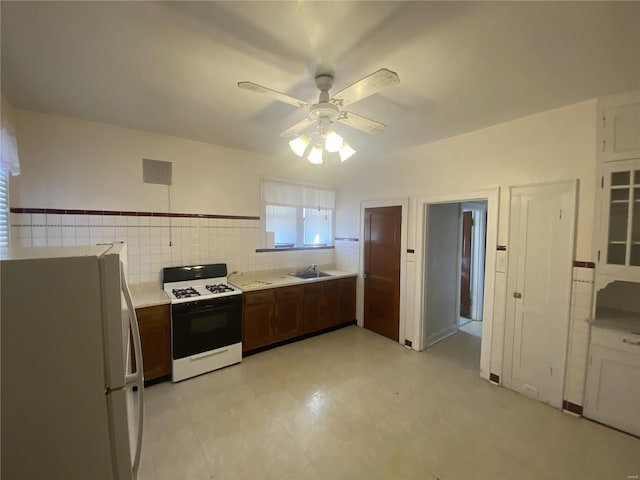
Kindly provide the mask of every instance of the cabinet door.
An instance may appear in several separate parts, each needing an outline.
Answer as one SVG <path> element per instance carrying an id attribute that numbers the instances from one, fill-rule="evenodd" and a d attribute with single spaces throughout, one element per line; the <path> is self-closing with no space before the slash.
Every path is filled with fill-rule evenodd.
<path id="1" fill-rule="evenodd" d="M 340 324 L 340 280 L 322 281 L 323 289 L 323 300 L 321 314 L 321 328 L 328 328 Z"/>
<path id="2" fill-rule="evenodd" d="M 607 164 L 603 169 L 601 200 L 601 214 L 602 218 L 601 231 L 602 239 L 599 254 L 599 261 L 601 272 L 618 275 L 623 279 L 640 280 L 640 160 L 613 163 Z"/>
<path id="3" fill-rule="evenodd" d="M 305 285 L 304 288 L 304 316 L 303 329 L 304 333 L 308 333 L 320 330 L 323 324 L 322 317 L 323 302 L 322 287 L 322 282 Z"/>
<path id="4" fill-rule="evenodd" d="M 144 380 L 151 380 L 171 374 L 171 332 L 170 309 L 170 305 L 161 305 L 137 309 L 136 314 L 138 321 L 141 341 L 143 361 Z"/>
<path id="5" fill-rule="evenodd" d="M 634 102 L 626 105 L 617 106 L 605 109 L 602 113 L 602 123 L 601 127 L 603 131 L 602 149 L 604 161 L 614 161 L 635 158 L 640 158 L 640 103 Z"/>
<path id="6" fill-rule="evenodd" d="M 275 307 L 274 330 L 274 340 L 279 341 L 286 340 L 301 335 L 303 332 L 304 291 L 304 287 L 299 286 L 287 287 L 280 288 L 275 291 Z"/>
<path id="7" fill-rule="evenodd" d="M 348 278 L 340 279 L 340 323 L 344 323 L 352 321 L 356 319 L 356 289 L 357 277 L 350 277 Z"/>
<path id="8" fill-rule="evenodd" d="M 595 345 L 591 346 L 586 390 L 584 416 L 636 435 L 640 435 L 640 353 L 635 354 Z"/>
<path id="9" fill-rule="evenodd" d="M 244 303 L 243 316 L 243 341 L 242 350 L 244 352 L 270 344 L 274 342 L 273 325 L 274 293 L 272 289 L 268 291 L 250 292 L 243 294 Z"/>

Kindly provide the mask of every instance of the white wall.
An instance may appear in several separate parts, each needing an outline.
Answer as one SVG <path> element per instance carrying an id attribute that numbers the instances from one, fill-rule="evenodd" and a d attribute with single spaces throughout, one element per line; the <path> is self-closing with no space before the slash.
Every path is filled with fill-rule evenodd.
<path id="1" fill-rule="evenodd" d="M 409 248 L 413 248 L 415 239 L 415 197 L 441 195 L 501 186 L 501 194 L 499 244 L 507 244 L 508 222 L 508 186 L 578 178 L 580 183 L 576 258 L 585 261 L 591 260 L 591 250 L 595 181 L 596 146 L 596 100 L 591 100 L 498 125 L 401 152 L 384 160 L 373 162 L 354 157 L 354 161 L 344 163 L 343 179 L 337 191 L 336 236 L 357 237 L 360 200 L 405 196 L 411 196 L 409 219 Z"/>
<path id="2" fill-rule="evenodd" d="M 401 152 L 384 160 L 374 161 L 354 157 L 354 161 L 345 163 L 343 176 L 337 192 L 336 236 L 358 237 L 360 201 L 409 196 L 408 249 L 416 248 L 416 214 L 415 207 L 417 198 L 462 193 L 497 187 L 501 188 L 498 245 L 508 245 L 509 186 L 573 179 L 579 179 L 577 227 L 575 260 L 592 261 L 592 237 L 594 200 L 596 179 L 596 99 L 523 118 Z M 496 278 L 490 372 L 501 374 L 506 284 L 502 267 L 496 267 Z M 406 338 L 415 342 L 414 333 L 420 331 L 411 324 L 418 320 L 418 311 L 407 322 Z M 413 292 L 408 290 L 406 299 L 409 305 L 414 303 Z M 416 282 L 411 277 L 406 283 Z"/>
<path id="3" fill-rule="evenodd" d="M 297 162 L 291 158 L 279 159 L 176 137 L 54 115 L 18 110 L 17 124 L 22 174 L 12 181 L 10 205 L 14 207 L 149 211 L 168 211 L 167 186 L 144 184 L 142 180 L 142 158 L 173 162 L 173 184 L 171 188 L 171 208 L 172 212 L 260 216 L 260 175 L 318 184 L 333 184 L 332 169 L 313 166 L 307 162 Z"/>
<path id="4" fill-rule="evenodd" d="M 320 185 L 333 183 L 331 166 L 315 166 L 293 157 L 274 158 L 170 136 L 47 114 L 16 110 L 21 175 L 10 179 L 10 206 L 16 208 L 178 213 L 261 217 L 260 184 L 262 176 Z M 302 268 L 312 263 L 323 265 L 334 263 L 334 250 L 275 252 L 255 252 L 265 244 L 261 221 L 254 219 L 175 218 L 128 215 L 92 215 L 56 212 L 52 214 L 34 213 L 12 213 L 11 219 L 11 245 L 80 245 L 114 241 L 127 241 L 130 282 L 158 281 L 162 267 L 217 262 L 228 263 L 229 271 L 248 271 L 281 268 Z M 144 184 L 142 178 L 142 158 L 173 162 L 173 179 L 170 211 L 167 185 Z"/>

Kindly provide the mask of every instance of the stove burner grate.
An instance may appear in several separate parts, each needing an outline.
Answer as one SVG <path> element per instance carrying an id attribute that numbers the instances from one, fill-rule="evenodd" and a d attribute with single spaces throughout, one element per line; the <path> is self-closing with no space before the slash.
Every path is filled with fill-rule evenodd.
<path id="1" fill-rule="evenodd" d="M 189 288 L 173 289 L 172 292 L 177 299 L 178 299 L 201 296 L 200 295 L 194 288 L 190 287 Z"/>
<path id="2" fill-rule="evenodd" d="M 232 292 L 233 288 L 226 284 L 222 283 L 221 284 L 207 285 L 206 284 L 206 289 L 212 293 L 216 294 L 228 292 Z"/>

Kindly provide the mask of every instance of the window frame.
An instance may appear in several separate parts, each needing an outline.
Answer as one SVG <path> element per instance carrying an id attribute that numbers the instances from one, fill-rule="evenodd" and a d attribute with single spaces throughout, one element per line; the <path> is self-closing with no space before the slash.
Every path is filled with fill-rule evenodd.
<path id="1" fill-rule="evenodd" d="M 320 209 L 325 210 L 329 210 L 331 214 L 329 238 L 329 242 L 325 244 L 316 245 L 304 243 L 305 223 L 304 210 L 316 208 L 311 206 L 299 204 L 286 204 L 274 202 L 267 203 L 264 193 L 264 182 L 278 183 L 296 187 L 324 190 L 330 192 L 335 196 L 335 190 L 329 187 L 323 186 L 301 184 L 265 178 L 261 180 L 261 224 L 262 240 L 258 242 L 261 247 L 256 250 L 261 251 L 275 251 L 324 249 L 334 248 L 335 240 L 335 203 L 332 209 L 321 206 Z M 267 245 L 266 233 L 267 219 L 267 206 L 284 207 L 296 207 L 296 230 L 295 235 L 296 241 L 294 246 L 277 246 L 277 243 L 272 247 Z"/>

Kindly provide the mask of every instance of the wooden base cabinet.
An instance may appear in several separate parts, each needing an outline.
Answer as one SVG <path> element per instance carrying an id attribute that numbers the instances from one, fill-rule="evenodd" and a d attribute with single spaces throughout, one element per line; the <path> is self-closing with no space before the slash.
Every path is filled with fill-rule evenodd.
<path id="1" fill-rule="evenodd" d="M 356 320 L 356 293 L 357 277 L 354 276 L 338 280 L 339 284 L 340 312 L 340 323 L 347 323 Z"/>
<path id="2" fill-rule="evenodd" d="M 337 326 L 355 320 L 356 277 L 349 277 L 306 284 L 244 293 L 243 336 L 243 353 L 266 346 Z"/>
<path id="3" fill-rule="evenodd" d="M 243 300 L 244 304 L 243 317 L 242 348 L 243 352 L 249 351 L 269 344 L 274 341 L 273 324 L 273 316 L 275 301 L 274 290 L 266 290 L 264 291 L 248 292 L 243 294 Z"/>
<path id="4" fill-rule="evenodd" d="M 170 305 L 159 305 L 136 309 L 141 341 L 143 361 L 144 379 L 147 381 L 166 376 L 171 375 L 171 328 Z"/>
<path id="5" fill-rule="evenodd" d="M 274 319 L 273 340 L 277 342 L 287 340 L 301 335 L 303 331 L 304 288 L 300 286 L 284 287 L 275 290 L 275 304 Z"/>

